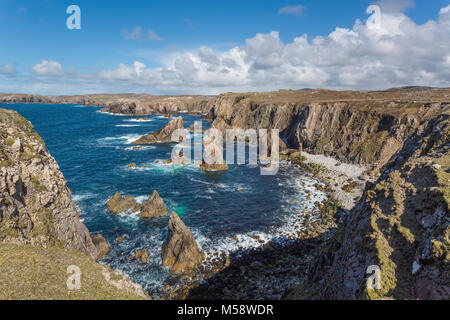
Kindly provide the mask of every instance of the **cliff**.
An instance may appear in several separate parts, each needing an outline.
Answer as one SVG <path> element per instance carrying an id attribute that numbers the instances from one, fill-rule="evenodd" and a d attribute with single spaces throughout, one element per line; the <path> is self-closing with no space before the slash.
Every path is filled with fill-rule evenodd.
<path id="1" fill-rule="evenodd" d="M 54 104 L 81 104 L 87 106 L 106 107 L 101 111 L 113 113 L 135 115 L 147 115 L 155 113 L 161 114 L 176 113 L 187 113 L 204 114 L 208 113 L 215 99 L 213 96 L 158 96 L 143 94 L 99 94 L 85 95 L 63 96 L 48 96 L 21 94 L 0 94 L 0 103 L 31 103 Z"/>
<path id="2" fill-rule="evenodd" d="M 383 96 L 375 92 L 365 94 L 355 93 L 351 99 L 343 92 L 336 92 L 332 99 L 327 96 L 328 91 L 322 92 L 317 91 L 317 95 L 313 95 L 314 91 L 309 93 L 314 97 L 306 97 L 304 93 L 288 92 L 237 94 L 225 94 L 218 97 L 207 118 L 213 121 L 211 126 L 223 130 L 228 128 L 257 129 L 280 129 L 280 137 L 289 148 L 302 149 L 308 153 L 329 155 L 341 161 L 372 166 L 376 170 L 386 164 L 418 126 L 438 115 L 448 111 L 450 106 L 445 97 L 450 90 L 444 89 L 439 93 L 434 93 L 433 100 L 414 100 L 400 96 L 387 94 Z"/>
<path id="3" fill-rule="evenodd" d="M 52 284 L 61 289 L 65 282 L 54 284 L 49 277 L 64 266 L 63 261 L 77 261 L 85 267 L 85 275 L 91 280 L 89 276 L 106 279 L 111 272 L 101 265 L 94 263 L 97 257 L 97 250 L 91 238 L 89 231 L 79 219 L 79 214 L 71 198 L 71 193 L 55 159 L 50 155 L 43 141 L 29 122 L 14 111 L 0 109 L 0 252 L 0 267 L 4 276 L 0 279 L 1 292 L 11 292 L 10 298 L 48 298 L 52 293 Z M 26 286 L 25 280 L 32 274 L 40 276 L 35 280 L 41 283 L 42 291 L 32 293 L 19 291 L 21 285 Z M 112 297 L 108 294 L 116 290 L 118 295 L 123 297 L 111 283 L 103 285 L 109 288 L 106 292 L 97 291 L 97 298 Z M 95 298 L 89 286 L 99 287 L 100 283 L 96 280 L 87 284 L 83 297 Z M 57 277 L 67 277 L 66 270 Z M 54 294 L 53 298 L 65 298 L 67 297 Z M 14 281 L 14 285 L 6 286 L 10 281 Z M 6 274 L 5 270 L 17 270 Z M 135 292 L 130 292 L 129 296 L 136 296 Z M 89 275 L 90 270 L 97 273 Z M 132 282 L 128 279 L 124 279 L 128 283 Z"/>
<path id="4" fill-rule="evenodd" d="M 310 266 L 308 281 L 288 293 L 286 298 L 295 299 L 307 298 L 326 299 L 450 299 L 450 217 L 449 213 L 450 193 L 450 113 L 447 109 L 429 120 L 425 117 L 401 146 L 391 161 L 379 170 L 383 173 L 376 182 L 368 185 L 362 198 L 356 206 L 333 233 L 330 238 L 335 240 L 325 242 L 320 253 L 315 259 L 315 264 Z M 380 267 L 381 290 L 372 290 L 366 288 L 367 268 L 373 265 Z"/>

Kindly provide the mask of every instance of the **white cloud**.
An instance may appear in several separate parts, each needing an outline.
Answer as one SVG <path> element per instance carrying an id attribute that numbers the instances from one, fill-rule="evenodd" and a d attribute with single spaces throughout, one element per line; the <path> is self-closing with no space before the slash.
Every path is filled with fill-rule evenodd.
<path id="1" fill-rule="evenodd" d="M 5 65 L 0 65 L 0 74 L 11 77 L 16 75 L 17 73 L 16 69 L 12 66 L 9 64 L 3 64 Z"/>
<path id="2" fill-rule="evenodd" d="M 215 94 L 230 91 L 245 91 L 276 90 L 282 88 L 320 87 L 334 89 L 381 89 L 397 86 L 414 85 L 437 86 L 450 86 L 450 6 L 440 10 L 438 19 L 418 25 L 402 12 L 391 13 L 374 11 L 365 21 L 356 20 L 352 28 L 338 27 L 328 35 L 310 38 L 305 34 L 297 36 L 291 42 L 283 42 L 276 30 L 267 34 L 259 33 L 245 41 L 244 45 L 219 51 L 207 46 L 201 46 L 198 50 L 189 52 L 177 51 L 167 52 L 161 56 L 160 66 L 151 68 L 138 60 L 131 65 L 119 64 L 117 68 L 88 74 L 80 74 L 73 70 L 66 69 L 65 77 L 61 77 L 56 81 L 49 78 L 45 81 L 53 81 L 58 89 L 63 87 L 60 79 L 64 79 L 80 91 L 90 91 L 94 88 L 106 92 L 123 92 L 128 91 L 154 93 L 188 93 Z M 61 65 L 55 62 L 44 61 L 31 69 L 34 73 L 59 75 L 63 73 Z"/>
<path id="3" fill-rule="evenodd" d="M 279 9 L 278 12 L 279 15 L 284 14 L 296 15 L 297 17 L 301 17 L 306 9 L 306 7 L 302 5 L 289 5 Z"/>
<path id="4" fill-rule="evenodd" d="M 122 34 L 125 39 L 141 41 L 162 41 L 165 40 L 158 35 L 157 36 L 156 32 L 151 29 L 147 30 L 148 31 L 143 31 L 141 27 L 135 27 L 130 33 L 128 30 L 124 30 L 123 29 Z"/>
<path id="5" fill-rule="evenodd" d="M 40 63 L 36 64 L 30 68 L 31 72 L 37 75 L 44 76 L 60 76 L 64 75 L 64 72 L 62 68 L 62 65 L 58 62 L 44 60 Z"/>

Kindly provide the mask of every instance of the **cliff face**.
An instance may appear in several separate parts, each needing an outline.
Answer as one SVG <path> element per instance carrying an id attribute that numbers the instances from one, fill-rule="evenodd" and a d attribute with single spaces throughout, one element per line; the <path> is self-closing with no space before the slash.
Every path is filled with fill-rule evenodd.
<path id="1" fill-rule="evenodd" d="M 149 115 L 155 113 L 161 114 L 176 113 L 192 113 L 205 114 L 211 109 L 211 104 L 214 100 L 214 97 L 191 96 L 179 96 L 177 97 L 155 97 L 147 99 L 143 99 L 139 100 L 135 99 L 122 99 L 109 103 L 106 108 L 102 109 L 103 112 L 133 115 Z"/>
<path id="2" fill-rule="evenodd" d="M 340 225 L 334 235 L 335 241 L 327 242 L 309 270 L 309 279 L 304 285 L 296 288 L 288 294 L 287 298 L 352 299 L 377 299 L 382 298 L 405 299 L 450 299 L 450 168 L 450 114 L 448 110 L 418 126 L 402 146 L 391 162 L 381 169 L 383 173 L 375 183 L 367 188 L 361 200 Z M 373 265 L 380 267 L 381 290 L 370 290 L 366 288 L 367 268 Z"/>
<path id="3" fill-rule="evenodd" d="M 101 111 L 113 113 L 133 115 L 149 115 L 155 113 L 163 114 L 172 113 L 188 113 L 207 114 L 216 98 L 211 96 L 157 96 L 142 94 L 101 94 L 85 95 L 63 96 L 47 96 L 19 94 L 0 94 L 0 103 L 31 103 L 54 104 L 81 104 L 87 106 L 106 107 Z"/>
<path id="4" fill-rule="evenodd" d="M 96 255 L 96 249 L 86 228 L 79 220 L 79 215 L 70 197 L 70 191 L 56 161 L 49 153 L 43 141 L 33 129 L 31 123 L 13 111 L 0 109 L 0 243 L 28 244 L 45 247 L 60 246 L 75 249 L 95 259 Z"/>
<path id="5" fill-rule="evenodd" d="M 330 269 L 329 278 L 334 280 L 334 289 L 327 288 L 324 293 L 332 297 L 347 299 L 392 297 L 399 299 L 411 298 L 428 299 L 450 299 L 450 174 L 449 170 L 450 158 L 450 113 L 446 112 L 419 127 L 407 141 L 395 157 L 395 161 L 384 168 L 384 172 L 375 185 L 369 188 L 361 201 L 351 214 L 346 222 L 342 246 L 336 254 Z M 367 290 L 364 281 L 366 269 L 371 265 L 377 265 L 381 267 L 382 290 Z"/>
<path id="6" fill-rule="evenodd" d="M 280 137 L 287 146 L 296 149 L 301 148 L 309 153 L 330 155 L 344 162 L 371 165 L 378 169 L 387 163 L 395 153 L 399 151 L 408 137 L 422 124 L 450 109 L 450 104 L 445 102 L 427 103 L 423 102 L 367 101 L 339 102 L 304 102 L 304 103 L 277 101 L 266 103 L 262 98 L 251 95 L 228 95 L 219 96 L 207 118 L 213 120 L 212 127 L 224 130 L 229 128 L 256 129 L 263 128 L 280 130 Z"/>

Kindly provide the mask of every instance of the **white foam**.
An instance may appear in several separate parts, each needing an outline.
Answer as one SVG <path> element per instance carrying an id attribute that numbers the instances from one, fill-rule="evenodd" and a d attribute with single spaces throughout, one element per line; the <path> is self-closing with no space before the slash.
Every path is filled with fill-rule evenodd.
<path id="1" fill-rule="evenodd" d="M 74 202 L 78 202 L 86 199 L 94 197 L 92 193 L 84 193 L 82 194 L 73 194 L 72 193 L 71 198 Z"/>
<path id="2" fill-rule="evenodd" d="M 131 124 L 122 124 L 114 126 L 117 127 L 139 127 L 139 125 L 133 124 L 135 125 Z"/>
<path id="3" fill-rule="evenodd" d="M 320 218 L 320 214 L 318 209 L 315 205 L 316 200 L 320 202 L 327 198 L 325 193 L 316 189 L 313 185 L 319 182 L 313 180 L 309 180 L 304 177 L 291 179 L 286 183 L 297 190 L 301 187 L 303 190 L 292 196 L 287 196 L 282 200 L 285 204 L 281 206 L 285 214 L 282 218 L 282 223 L 280 227 L 274 228 L 266 232 L 251 231 L 247 233 L 232 235 L 222 238 L 212 240 L 206 237 L 198 230 L 192 230 L 200 247 L 204 247 L 207 260 L 213 260 L 218 252 L 219 256 L 224 253 L 228 255 L 229 252 L 238 251 L 240 247 L 245 250 L 254 249 L 262 246 L 270 241 L 276 241 L 280 243 L 290 242 L 289 238 L 295 238 L 300 230 L 304 229 L 305 216 L 309 214 L 309 222 L 312 223 Z M 307 190 L 311 190 L 311 200 L 306 200 Z M 308 213 L 301 214 L 304 209 Z M 306 185 L 303 189 L 302 184 Z"/>
<path id="4" fill-rule="evenodd" d="M 96 140 L 101 144 L 108 143 L 117 144 L 117 143 L 121 144 L 125 143 L 126 144 L 130 144 L 135 141 L 139 139 L 142 135 L 138 134 L 130 134 L 126 135 L 113 137 L 107 137 Z"/>
<path id="5" fill-rule="evenodd" d="M 128 116 L 130 115 L 116 113 L 112 113 L 99 110 L 95 112 L 97 113 L 109 115 L 118 116 Z"/>
<path id="6" fill-rule="evenodd" d="M 145 201 L 148 200 L 149 196 L 147 195 L 141 195 L 143 196 L 138 196 L 134 197 L 137 202 L 141 204 Z"/>
<path id="7" fill-rule="evenodd" d="M 131 122 L 150 122 L 153 120 L 149 119 L 128 119 L 124 121 Z"/>
<path id="8" fill-rule="evenodd" d="M 133 148 L 135 147 L 126 147 L 125 150 L 130 151 L 141 151 L 154 149 L 157 147 L 153 146 L 140 146 L 139 148 L 135 149 Z"/>

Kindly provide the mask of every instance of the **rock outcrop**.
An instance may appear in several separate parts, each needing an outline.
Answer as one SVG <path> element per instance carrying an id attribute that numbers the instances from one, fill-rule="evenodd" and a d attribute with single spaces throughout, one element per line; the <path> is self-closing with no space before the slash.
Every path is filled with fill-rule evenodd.
<path id="1" fill-rule="evenodd" d="M 183 121 L 182 117 L 177 117 L 172 120 L 163 128 L 143 136 L 139 139 L 133 142 L 133 144 L 150 144 L 159 142 L 164 143 L 172 142 L 172 133 L 177 129 L 184 129 L 183 125 Z"/>
<path id="2" fill-rule="evenodd" d="M 145 218 L 151 218 L 161 216 L 167 213 L 167 209 L 162 198 L 161 198 L 156 190 L 154 190 L 152 195 L 150 196 L 148 200 L 147 200 L 142 203 L 141 210 L 139 214 L 140 217 Z"/>
<path id="3" fill-rule="evenodd" d="M 363 94 L 359 92 L 339 92 L 323 90 L 314 90 L 307 92 L 284 91 L 263 93 L 225 94 L 218 96 L 216 101 L 207 118 L 213 120 L 211 127 L 224 131 L 231 128 L 248 129 L 279 129 L 281 140 L 280 151 L 287 147 L 315 154 L 325 154 L 346 163 L 354 163 L 371 166 L 375 174 L 399 151 L 404 143 L 423 122 L 445 112 L 450 108 L 444 97 L 447 89 L 435 89 L 429 93 L 435 100 L 425 99 L 411 100 L 410 95 L 414 92 L 372 92 Z"/>
<path id="4" fill-rule="evenodd" d="M 152 218 L 156 217 L 161 216 L 167 213 L 167 209 L 162 198 L 161 198 L 156 190 L 154 190 L 151 196 L 145 201 L 141 204 L 136 201 L 132 196 L 127 196 L 123 197 L 117 192 L 113 197 L 109 199 L 107 203 L 107 207 L 110 212 L 115 214 L 124 213 L 128 213 L 130 214 L 139 211 L 139 216 L 143 218 Z"/>
<path id="5" fill-rule="evenodd" d="M 97 258 L 97 251 L 88 230 L 79 219 L 79 214 L 71 198 L 71 193 L 66 184 L 66 180 L 60 171 L 57 163 L 49 153 L 43 141 L 33 128 L 31 123 L 14 111 L 0 109 L 0 243 L 9 243 L 47 247 L 54 246 L 61 246 L 77 250 L 87 255 L 93 259 Z"/>
<path id="6" fill-rule="evenodd" d="M 367 187 L 361 200 L 345 219 L 332 237 L 337 240 L 327 242 L 310 268 L 308 282 L 288 293 L 287 298 L 352 299 L 448 299 L 450 295 L 450 127 L 450 113 L 448 110 L 427 121 L 423 121 L 401 147 L 390 162 L 380 169 L 382 173 L 377 181 Z M 381 289 L 368 289 L 366 283 L 368 266 L 378 266 L 380 270 Z"/>
<path id="7" fill-rule="evenodd" d="M 105 238 L 100 234 L 95 234 L 90 236 L 97 250 L 97 252 L 96 261 L 100 261 L 103 257 L 109 253 L 110 249 L 110 248 Z"/>
<path id="8" fill-rule="evenodd" d="M 171 268 L 172 272 L 177 273 L 193 271 L 204 258 L 204 254 L 200 251 L 191 231 L 187 228 L 183 222 L 175 212 L 173 212 L 170 217 L 168 229 L 168 235 L 167 240 L 163 243 L 162 252 L 162 260 L 163 266 Z"/>
<path id="9" fill-rule="evenodd" d="M 127 196 L 123 197 L 117 192 L 113 197 L 108 200 L 107 205 L 108 210 L 112 213 L 117 214 L 127 212 L 135 212 L 139 210 L 140 208 L 140 204 L 131 196 Z"/>
<path id="10" fill-rule="evenodd" d="M 131 260 L 134 259 L 140 260 L 142 263 L 146 264 L 148 263 L 148 259 L 149 255 L 148 256 L 148 252 L 145 248 L 141 250 L 135 250 L 133 254 L 129 257 Z"/>
<path id="11" fill-rule="evenodd" d="M 200 165 L 200 169 L 201 169 L 205 171 L 226 171 L 230 169 L 226 163 L 217 163 L 209 164 L 204 161 L 202 161 L 202 162 Z"/>

